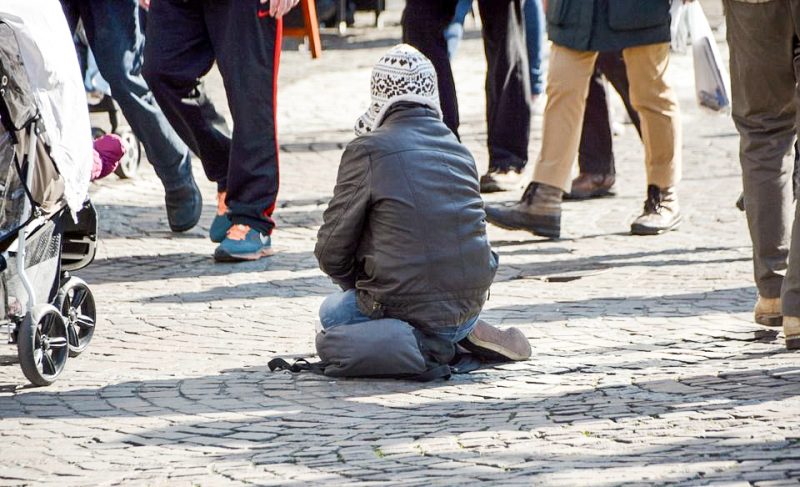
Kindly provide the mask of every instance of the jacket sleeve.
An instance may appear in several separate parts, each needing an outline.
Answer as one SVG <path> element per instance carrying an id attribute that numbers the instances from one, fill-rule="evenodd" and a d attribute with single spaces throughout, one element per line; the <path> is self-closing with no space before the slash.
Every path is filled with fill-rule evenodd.
<path id="1" fill-rule="evenodd" d="M 344 290 L 355 288 L 357 274 L 356 261 L 356 251 L 358 247 L 367 215 L 370 196 L 370 181 L 371 173 L 369 156 L 365 148 L 351 145 L 344 152 L 339 169 L 333 197 L 323 215 L 323 223 L 319 231 L 315 251 L 315 255 L 322 271 Z"/>

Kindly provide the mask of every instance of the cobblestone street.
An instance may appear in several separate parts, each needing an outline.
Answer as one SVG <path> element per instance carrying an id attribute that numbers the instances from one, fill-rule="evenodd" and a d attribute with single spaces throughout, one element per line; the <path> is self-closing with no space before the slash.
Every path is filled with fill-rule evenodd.
<path id="1" fill-rule="evenodd" d="M 398 2 L 391 2 L 384 29 L 367 27 L 372 17 L 362 13 L 344 38 L 325 32 L 323 57 L 315 62 L 289 42 L 282 56 L 279 113 L 281 182 L 273 258 L 251 263 L 215 264 L 207 231 L 215 210 L 215 187 L 205 179 L 198 160 L 193 165 L 206 202 L 201 225 L 184 235 L 169 232 L 163 207 L 163 190 L 149 165 L 134 181 L 110 177 L 91 189 L 100 213 L 102 233 L 97 260 L 78 274 L 93 287 L 100 320 L 91 346 L 48 388 L 29 388 L 10 345 L 0 348 L 0 485 L 332 485 L 363 483 L 401 485 L 591 485 L 650 484 L 760 486 L 797 485 L 800 478 L 800 353 L 786 352 L 781 332 L 754 324 L 751 248 L 744 214 L 733 206 L 741 189 L 737 135 L 729 116 L 701 112 L 694 100 L 691 54 L 673 56 L 670 75 L 679 93 L 684 125 L 684 176 L 679 191 L 685 221 L 679 231 L 655 237 L 633 237 L 627 233 L 645 198 L 643 149 L 631 124 L 616 140 L 617 197 L 564 204 L 562 240 L 548 241 L 490 226 L 490 238 L 502 262 L 483 316 L 490 323 L 521 328 L 533 346 L 532 359 L 427 384 L 398 381 L 335 380 L 307 373 L 270 372 L 266 365 L 271 358 L 313 355 L 314 321 L 321 300 L 336 288 L 319 270 L 312 251 L 344 145 L 351 139 L 353 122 L 367 107 L 370 69 L 379 56 L 400 38 Z M 454 63 L 462 120 L 462 136 L 484 173 L 487 163 L 483 84 L 485 65 L 479 32 L 468 18 L 468 33 Z M 717 2 L 703 2 L 720 39 L 725 40 Z M 540 144 L 542 115 L 535 115 L 529 156 L 535 160 Z M 213 97 L 225 106 L 221 82 L 215 73 L 208 81 Z M 489 202 L 518 200 L 517 193 L 488 195 Z"/>

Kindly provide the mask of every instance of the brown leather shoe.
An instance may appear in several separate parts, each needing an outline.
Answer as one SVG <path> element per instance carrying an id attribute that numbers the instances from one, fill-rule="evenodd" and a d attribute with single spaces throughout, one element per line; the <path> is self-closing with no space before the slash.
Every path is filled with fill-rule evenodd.
<path id="1" fill-rule="evenodd" d="M 800 350 L 800 317 L 784 316 L 783 319 L 783 328 L 785 336 L 785 342 L 787 350 Z"/>
<path id="2" fill-rule="evenodd" d="M 531 354 L 530 344 L 522 332 L 516 328 L 499 329 L 479 319 L 470 334 L 463 340 L 459 344 L 480 358 L 485 360 L 518 361 L 527 360 Z"/>
<path id="3" fill-rule="evenodd" d="M 571 190 L 565 197 L 565 199 L 576 200 L 581 200 L 601 197 L 614 196 L 612 189 L 615 183 L 615 176 L 612 174 L 599 174 L 581 173 L 572 181 Z"/>
<path id="4" fill-rule="evenodd" d="M 756 323 L 766 326 L 776 327 L 781 326 L 782 322 L 781 302 L 781 298 L 765 298 L 759 295 L 754 310 L 754 319 Z"/>

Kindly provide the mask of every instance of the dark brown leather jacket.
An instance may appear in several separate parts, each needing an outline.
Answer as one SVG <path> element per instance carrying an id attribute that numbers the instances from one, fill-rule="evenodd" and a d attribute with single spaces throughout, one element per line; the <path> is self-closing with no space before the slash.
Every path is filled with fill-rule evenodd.
<path id="1" fill-rule="evenodd" d="M 485 229 L 485 214 L 479 190 L 477 169 L 470 153 L 438 118 L 433 110 L 420 105 L 401 103 L 391 109 L 382 125 L 374 131 L 351 142 L 343 153 L 333 197 L 324 215 L 324 222 L 319 231 L 315 254 L 322 270 L 344 289 L 356 288 L 359 307 L 364 314 L 377 318 L 385 316 L 403 320 L 421 329 L 460 325 L 480 312 L 497 269 L 497 257 L 491 250 Z"/>

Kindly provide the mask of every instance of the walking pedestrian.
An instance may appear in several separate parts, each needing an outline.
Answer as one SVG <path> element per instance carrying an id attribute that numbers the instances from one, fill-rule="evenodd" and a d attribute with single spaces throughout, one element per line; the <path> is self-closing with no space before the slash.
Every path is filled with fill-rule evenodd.
<path id="1" fill-rule="evenodd" d="M 604 78 L 608 80 L 620 96 L 632 123 L 641 137 L 641 131 L 639 115 L 631 104 L 629 93 L 629 85 L 622 51 L 599 52 L 589 87 L 578 154 L 579 175 L 572 181 L 570 191 L 564 198 L 579 200 L 613 195 L 612 189 L 615 183 L 616 168 L 613 150 L 612 129 L 610 120 L 606 86 Z"/>
<path id="2" fill-rule="evenodd" d="M 152 95 L 141 74 L 142 58 L 145 40 L 140 18 L 139 6 L 135 0 L 60 0 L 73 34 L 80 19 L 90 47 L 93 52 L 100 73 L 110 86 L 112 96 L 116 101 L 133 132 L 143 145 L 147 156 L 165 189 L 165 203 L 169 227 L 176 232 L 188 231 L 196 225 L 202 213 L 202 197 L 192 174 L 189 150 L 177 135 Z"/>
<path id="3" fill-rule="evenodd" d="M 524 34 L 523 0 L 479 0 L 478 5 L 482 23 L 482 33 L 487 64 L 486 95 L 487 144 L 489 153 L 489 170 L 481 179 L 481 191 L 485 193 L 519 185 L 522 171 L 526 165 L 530 130 L 531 96 L 527 57 Z M 453 18 L 456 10 L 457 0 L 407 0 L 402 19 L 403 41 L 415 47 L 430 59 L 437 72 L 444 123 L 457 135 L 459 120 L 456 93 L 445 37 L 445 30 Z"/>
<path id="4" fill-rule="evenodd" d="M 548 31 L 552 44 L 546 90 L 547 102 L 544 115 L 542 148 L 530 183 L 519 202 L 510 207 L 488 206 L 487 220 L 504 228 L 526 230 L 538 235 L 554 238 L 560 237 L 562 195 L 570 189 L 570 175 L 581 137 L 581 129 L 591 75 L 599 52 L 622 50 L 630 86 L 631 104 L 640 115 L 648 184 L 644 210 L 631 225 L 631 233 L 639 235 L 659 234 L 676 228 L 681 220 L 676 189 L 680 176 L 681 154 L 681 131 L 677 98 L 665 78 L 669 61 L 670 17 L 668 0 L 644 0 L 587 2 L 580 0 L 550 0 L 547 10 Z"/>
<path id="5" fill-rule="evenodd" d="M 733 118 L 740 137 L 740 151 L 746 216 L 753 245 L 754 276 L 759 295 L 754 310 L 755 321 L 766 326 L 783 326 L 786 349 L 800 349 L 800 220 L 794 203 L 792 177 L 795 162 L 790 150 L 797 134 L 798 94 L 798 71 L 800 60 L 795 54 L 800 34 L 800 4 L 783 0 L 752 1 L 740 0 L 724 0 L 725 14 L 730 55 Z"/>
<path id="6" fill-rule="evenodd" d="M 220 243 L 213 254 L 217 261 L 255 260 L 272 254 L 271 235 L 275 224 L 272 218 L 278 191 L 278 155 L 275 102 L 277 91 L 277 71 L 280 57 L 282 16 L 297 4 L 298 0 L 223 1 L 141 0 L 149 9 L 145 53 L 144 76 L 167 117 L 183 140 L 201 160 L 208 179 L 217 183 L 218 210 L 209 232 L 211 240 Z M 216 62 L 223 80 L 233 120 L 233 133 L 205 93 L 201 79 Z"/>

